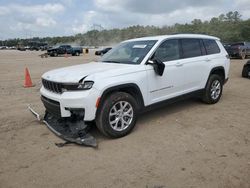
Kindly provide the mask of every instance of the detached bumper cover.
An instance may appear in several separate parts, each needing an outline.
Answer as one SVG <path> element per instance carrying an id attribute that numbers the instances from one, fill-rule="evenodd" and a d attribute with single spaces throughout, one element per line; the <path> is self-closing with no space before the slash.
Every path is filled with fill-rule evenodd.
<path id="1" fill-rule="evenodd" d="M 97 143 L 95 138 L 87 132 L 88 128 L 88 127 L 84 122 L 83 120 L 80 120 L 75 117 L 69 118 L 58 118 L 47 112 L 45 114 L 44 118 L 42 119 L 40 115 L 37 113 L 29 106 L 28 108 L 32 113 L 38 120 L 38 121 L 42 122 L 55 134 L 69 143 L 75 143 L 79 145 L 81 145 L 93 147 L 97 147 Z"/>

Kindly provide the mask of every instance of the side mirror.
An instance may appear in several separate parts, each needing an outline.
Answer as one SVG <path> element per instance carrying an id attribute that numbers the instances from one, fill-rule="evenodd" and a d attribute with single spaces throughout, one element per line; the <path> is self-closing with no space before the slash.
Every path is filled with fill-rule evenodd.
<path id="1" fill-rule="evenodd" d="M 153 66 L 154 70 L 156 73 L 157 74 L 160 76 L 162 76 L 164 72 L 165 66 L 165 65 L 161 60 L 157 58 L 155 58 L 148 60 L 149 61 L 145 64 L 148 64 L 152 66 Z"/>

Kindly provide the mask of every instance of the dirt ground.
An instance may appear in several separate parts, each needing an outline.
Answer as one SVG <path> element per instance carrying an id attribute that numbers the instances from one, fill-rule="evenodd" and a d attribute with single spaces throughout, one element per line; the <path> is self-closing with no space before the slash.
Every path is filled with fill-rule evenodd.
<path id="1" fill-rule="evenodd" d="M 132 133 L 124 138 L 112 140 L 101 135 L 96 128 L 92 128 L 92 134 L 97 138 L 99 145 L 98 149 L 70 145 L 59 149 L 55 144 L 62 141 L 51 132 L 43 125 L 38 123 L 27 109 L 27 104 L 32 104 L 41 114 L 44 110 L 40 98 L 39 92 L 41 75 L 45 72 L 55 68 L 85 63 L 96 58 L 93 53 L 78 57 L 70 57 L 42 58 L 38 56 L 41 52 L 0 51 L 0 181 L 0 187 L 6 188 L 11 187 L 23 187 L 27 188 L 40 187 L 128 187 L 157 188 L 202 187 L 217 188 L 250 188 L 250 80 L 241 78 L 241 70 L 246 60 L 232 60 L 229 81 L 225 86 L 221 101 L 215 105 L 206 105 L 196 100 L 186 100 L 143 114 L 139 119 L 136 127 Z M 25 66 L 29 68 L 32 80 L 37 86 L 27 89 L 22 87 L 24 80 L 24 72 Z"/>

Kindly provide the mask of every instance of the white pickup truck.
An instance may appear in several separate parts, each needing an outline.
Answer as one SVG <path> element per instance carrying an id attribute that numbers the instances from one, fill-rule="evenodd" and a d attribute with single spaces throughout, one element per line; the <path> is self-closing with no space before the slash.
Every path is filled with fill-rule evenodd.
<path id="1" fill-rule="evenodd" d="M 46 122 L 53 128 L 53 121 L 48 122 L 48 119 L 56 119 L 62 121 L 70 120 L 70 126 L 77 120 L 81 121 L 81 125 L 87 122 L 95 122 L 99 130 L 105 135 L 114 138 L 122 137 L 131 132 L 135 125 L 139 112 L 148 107 L 157 104 L 196 94 L 206 103 L 211 104 L 217 103 L 220 99 L 222 94 L 223 86 L 228 79 L 230 63 L 229 57 L 223 46 L 218 38 L 210 36 L 193 34 L 178 34 L 172 35 L 149 37 L 134 39 L 122 42 L 102 57 L 101 62 L 94 62 L 53 70 L 46 73 L 42 76 L 42 80 L 41 97 L 48 115 Z"/>

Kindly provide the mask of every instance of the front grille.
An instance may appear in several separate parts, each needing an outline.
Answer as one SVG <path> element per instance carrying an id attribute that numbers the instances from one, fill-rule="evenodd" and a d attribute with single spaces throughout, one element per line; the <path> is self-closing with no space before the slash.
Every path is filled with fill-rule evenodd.
<path id="1" fill-rule="evenodd" d="M 43 79 L 42 78 L 42 83 L 43 85 L 46 89 L 55 93 L 62 93 L 63 84 L 55 82 L 50 81 Z"/>

